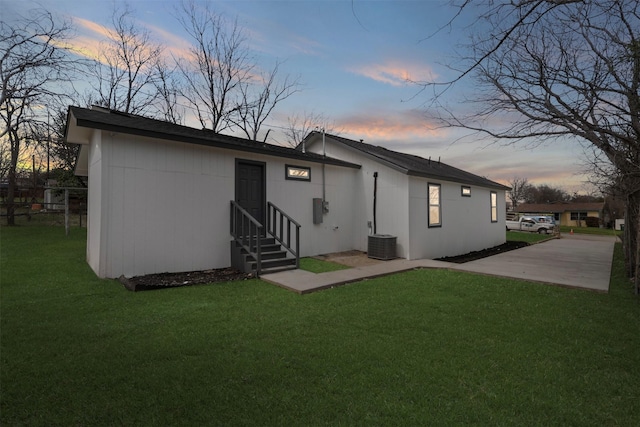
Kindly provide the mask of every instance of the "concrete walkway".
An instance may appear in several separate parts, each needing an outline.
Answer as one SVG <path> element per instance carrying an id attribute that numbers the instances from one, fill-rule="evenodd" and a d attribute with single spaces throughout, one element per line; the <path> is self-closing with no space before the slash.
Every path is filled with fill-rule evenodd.
<path id="1" fill-rule="evenodd" d="M 614 236 L 573 235 L 563 234 L 561 239 L 555 239 L 516 250 L 459 265 L 454 269 L 458 270 L 526 280 L 577 288 L 581 288 L 608 293 L 614 245 L 616 240 Z"/>
<path id="2" fill-rule="evenodd" d="M 263 280 L 301 294 L 312 292 L 362 280 L 419 268 L 442 268 L 512 278 L 604 292 L 608 292 L 615 236 L 569 235 L 564 233 L 561 239 L 555 239 L 516 250 L 470 262 L 463 264 L 458 264 L 429 260 L 412 260 L 398 259 L 365 266 L 330 272 L 317 274 L 302 270 L 291 270 L 260 276 Z"/>

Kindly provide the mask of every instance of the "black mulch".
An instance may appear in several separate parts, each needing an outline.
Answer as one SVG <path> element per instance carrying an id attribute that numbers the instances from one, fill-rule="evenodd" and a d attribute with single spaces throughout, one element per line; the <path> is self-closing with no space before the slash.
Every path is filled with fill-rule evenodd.
<path id="1" fill-rule="evenodd" d="M 529 244 L 525 242 L 509 241 L 501 245 L 479 251 L 472 252 L 462 255 L 450 257 L 444 257 L 435 260 L 456 263 L 460 264 L 498 254 L 528 246 Z"/>
<path id="2" fill-rule="evenodd" d="M 253 275 L 249 273 L 244 273 L 232 268 L 222 268 L 209 270 L 178 273 L 165 273 L 153 274 L 128 278 L 122 276 L 118 279 L 128 290 L 135 291 L 148 290 L 173 287 L 202 284 L 252 279 Z"/>
<path id="3" fill-rule="evenodd" d="M 232 268 L 211 269 L 210 270 L 178 273 L 167 273 L 153 274 L 128 278 L 122 276 L 118 279 L 128 290 L 135 291 L 148 290 L 182 286 L 244 280 L 250 279 L 254 277 L 251 273 L 244 273 Z M 502 253 L 529 245 L 525 242 L 506 241 L 508 242 L 495 247 L 473 252 L 459 256 L 439 258 L 436 260 L 456 263 L 463 263 Z"/>

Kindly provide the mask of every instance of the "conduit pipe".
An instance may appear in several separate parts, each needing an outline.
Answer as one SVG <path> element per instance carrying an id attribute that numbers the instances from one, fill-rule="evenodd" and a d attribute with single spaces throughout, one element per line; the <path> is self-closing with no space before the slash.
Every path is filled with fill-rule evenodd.
<path id="1" fill-rule="evenodd" d="M 328 212 L 326 198 L 326 192 L 325 169 L 325 161 L 322 164 L 322 209 L 323 213 Z M 322 128 L 322 146 L 323 158 L 326 158 L 326 147 L 325 134 L 325 130 L 326 129 Z"/>
<path id="2" fill-rule="evenodd" d="M 377 188 L 378 172 L 373 172 L 374 182 L 373 203 L 373 234 L 376 235 L 377 233 L 377 211 L 376 213 L 377 207 Z"/>

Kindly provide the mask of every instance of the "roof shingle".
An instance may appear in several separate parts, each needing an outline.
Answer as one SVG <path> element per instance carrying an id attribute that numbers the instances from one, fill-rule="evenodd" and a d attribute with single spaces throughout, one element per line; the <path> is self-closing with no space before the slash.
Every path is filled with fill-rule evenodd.
<path id="1" fill-rule="evenodd" d="M 508 190 L 509 187 L 463 170 L 454 167 L 441 162 L 414 155 L 393 151 L 380 146 L 373 145 L 358 141 L 353 140 L 338 136 L 326 134 L 325 136 L 352 148 L 367 154 L 378 161 L 398 170 L 408 175 L 458 182 L 464 184 L 475 185 L 504 190 Z M 314 131 L 307 138 L 320 133 Z"/>
<path id="2" fill-rule="evenodd" d="M 322 163 L 353 168 L 361 168 L 359 165 L 313 153 L 304 153 L 295 149 L 222 134 L 206 129 L 196 129 L 163 121 L 101 108 L 89 109 L 70 106 L 68 115 L 75 117 L 77 126 L 150 137 L 181 142 L 258 153 L 318 163 Z"/>

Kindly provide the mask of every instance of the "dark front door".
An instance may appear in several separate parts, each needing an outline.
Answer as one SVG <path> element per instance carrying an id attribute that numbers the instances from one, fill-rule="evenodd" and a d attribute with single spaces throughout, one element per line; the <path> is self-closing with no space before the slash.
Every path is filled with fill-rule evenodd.
<path id="1" fill-rule="evenodd" d="M 236 165 L 236 202 L 263 225 L 265 222 L 266 194 L 265 181 L 265 163 L 246 161 L 237 160 Z"/>

